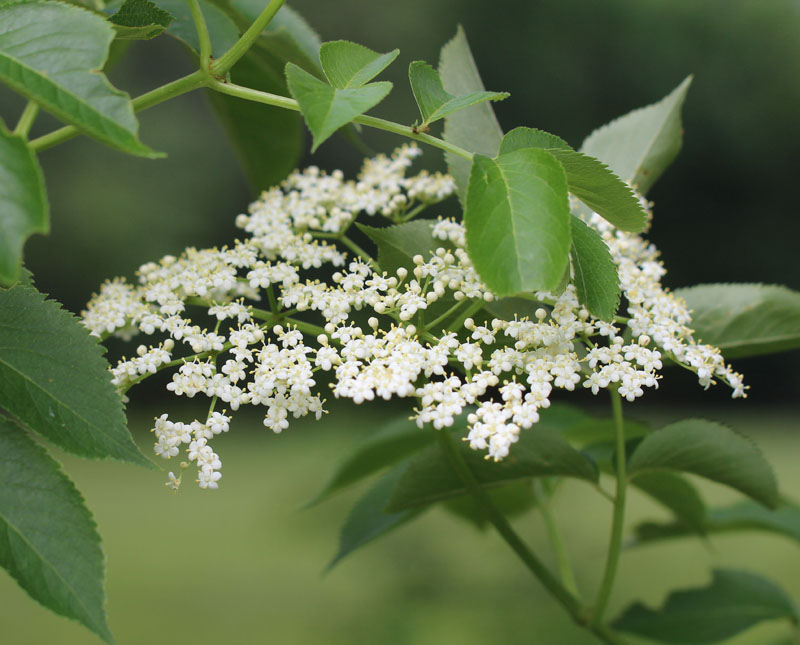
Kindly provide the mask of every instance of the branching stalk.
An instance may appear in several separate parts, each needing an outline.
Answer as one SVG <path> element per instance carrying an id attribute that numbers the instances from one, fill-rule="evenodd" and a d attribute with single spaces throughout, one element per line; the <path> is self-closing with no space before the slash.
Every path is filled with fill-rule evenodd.
<path id="1" fill-rule="evenodd" d="M 26 105 L 14 130 L 14 134 L 22 137 L 26 139 L 38 113 L 39 107 L 35 102 L 29 101 Z"/>
<path id="2" fill-rule="evenodd" d="M 611 594 L 617 570 L 621 548 L 624 520 L 627 481 L 624 428 L 622 404 L 621 396 L 616 389 L 610 389 L 614 421 L 616 432 L 616 491 L 613 514 L 612 527 L 603 579 L 593 608 L 591 624 L 597 627 L 601 623 Z"/>
<path id="3" fill-rule="evenodd" d="M 208 71 L 211 64 L 211 44 L 209 31 L 198 0 L 188 0 L 190 10 L 198 38 L 200 50 L 199 52 L 201 69 Z"/>
<path id="4" fill-rule="evenodd" d="M 250 26 L 226 53 L 210 65 L 210 72 L 216 76 L 223 77 L 245 54 L 259 37 L 264 29 L 271 21 L 282 6 L 286 0 L 271 0 L 267 6 Z"/>

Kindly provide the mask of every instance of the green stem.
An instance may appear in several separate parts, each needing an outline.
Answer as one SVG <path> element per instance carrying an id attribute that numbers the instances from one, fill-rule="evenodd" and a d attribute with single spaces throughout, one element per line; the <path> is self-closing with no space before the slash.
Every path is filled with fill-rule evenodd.
<path id="1" fill-rule="evenodd" d="M 455 304 L 439 316 L 432 321 L 426 324 L 425 327 L 426 330 L 441 331 L 434 328 L 455 313 L 461 306 L 470 301 L 465 299 L 457 302 Z"/>
<path id="2" fill-rule="evenodd" d="M 547 482 L 543 479 L 542 484 L 543 493 L 539 500 L 538 508 L 542 516 L 556 559 L 562 581 L 566 589 L 577 598 L 581 597 L 577 585 L 567 551 L 554 517 L 551 506 L 552 492 Z"/>
<path id="3" fill-rule="evenodd" d="M 439 444 L 455 472 L 487 519 L 495 528 L 509 546 L 547 590 L 554 596 L 576 621 L 583 622 L 583 609 L 575 596 L 566 589 L 519 537 L 505 517 L 494 504 L 477 480 L 455 445 L 449 431 L 443 430 L 437 432 Z"/>
<path id="4" fill-rule="evenodd" d="M 200 58 L 200 66 L 202 70 L 209 70 L 211 62 L 211 45 L 210 36 L 204 16 L 197 0 L 188 0 L 190 10 L 197 34 L 199 43 L 200 50 L 199 54 Z"/>
<path id="5" fill-rule="evenodd" d="M 35 102 L 29 101 L 26 105 L 21 115 L 14 131 L 14 134 L 25 139 L 27 138 L 31 128 L 38 113 L 39 107 Z"/>
<path id="6" fill-rule="evenodd" d="M 447 331 L 452 331 L 460 329 L 463 325 L 464 321 L 481 310 L 486 303 L 481 299 L 477 299 L 455 320 L 448 325 Z"/>
<path id="7" fill-rule="evenodd" d="M 199 70 L 139 96 L 132 100 L 134 112 L 141 111 L 165 101 L 203 86 L 206 82 L 205 78 L 206 72 Z M 70 139 L 82 133 L 76 126 L 66 126 L 30 141 L 30 146 L 37 152 L 53 147 Z"/>
<path id="8" fill-rule="evenodd" d="M 367 252 L 349 238 L 343 235 L 340 239 L 341 242 L 368 264 L 377 272 L 380 273 L 380 268 L 376 260 Z"/>
<path id="9" fill-rule="evenodd" d="M 410 126 L 406 126 L 382 119 L 365 115 L 361 115 L 355 118 L 352 122 L 401 135 L 411 139 L 416 140 L 472 161 L 473 155 L 469 151 L 427 134 L 415 133 Z M 208 84 L 211 88 L 223 93 L 240 98 L 300 112 L 299 104 L 293 99 L 236 85 L 214 79 Z M 212 74 L 215 69 L 212 65 Z"/>
<path id="10" fill-rule="evenodd" d="M 262 33 L 262 32 L 285 2 L 285 0 L 271 0 L 267 6 L 231 48 L 217 60 L 212 63 L 210 67 L 211 73 L 219 77 L 223 77 L 245 54 Z"/>
<path id="11" fill-rule="evenodd" d="M 621 548 L 623 530 L 627 483 L 624 426 L 621 396 L 616 389 L 610 389 L 616 433 L 616 481 L 617 485 L 615 498 L 611 533 L 606 561 L 604 576 L 593 608 L 591 624 L 595 626 L 600 624 L 609 600 L 616 574 Z"/>

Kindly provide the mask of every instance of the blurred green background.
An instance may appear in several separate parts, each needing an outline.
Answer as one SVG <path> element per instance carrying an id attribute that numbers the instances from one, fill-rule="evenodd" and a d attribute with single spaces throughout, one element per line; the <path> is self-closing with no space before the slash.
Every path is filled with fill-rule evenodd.
<path id="1" fill-rule="evenodd" d="M 522 124 L 555 132 L 577 146 L 592 129 L 636 107 L 659 100 L 691 72 L 696 76 L 683 113 L 686 133 L 682 154 L 651 192 L 656 217 L 651 237 L 662 251 L 671 287 L 718 281 L 778 282 L 800 290 L 800 221 L 794 196 L 800 140 L 800 3 L 788 0 L 527 0 L 407 0 L 401 3 L 370 3 L 359 0 L 290 0 L 327 41 L 345 37 L 384 52 L 398 46 L 402 54 L 385 75 L 396 86 L 374 114 L 410 124 L 417 114 L 405 75 L 410 60 L 437 61 L 439 48 L 463 24 L 487 88 L 512 92 L 495 110 L 505 130 Z M 203 494 L 189 486 L 176 497 L 168 494 L 159 475 L 116 464 L 63 460 L 97 516 L 109 559 L 109 606 L 111 625 L 121 643 L 536 643 L 542 645 L 595 642 L 577 632 L 495 536 L 478 534 L 438 511 L 358 554 L 322 579 L 320 573 L 334 550 L 338 524 L 355 498 L 349 494 L 311 511 L 295 511 L 323 482 L 335 461 L 358 436 L 375 428 L 387 410 L 374 407 L 331 415 L 316 426 L 298 424 L 279 437 L 266 433 L 257 418 L 240 418 L 218 447 L 225 464 L 222 490 Z M 29 241 L 25 259 L 40 287 L 77 313 L 105 277 L 131 274 L 141 263 L 187 247 L 224 244 L 236 236 L 233 220 L 252 197 L 232 151 L 201 93 L 170 101 L 140 115 L 142 140 L 170 156 L 158 162 L 129 158 L 82 138 L 41 154 L 52 207 L 52 234 Z M 753 386 L 749 402 L 729 402 L 722 388 L 703 393 L 688 373 L 668 372 L 658 393 L 637 406 L 641 416 L 657 419 L 684 417 L 706 401 L 715 406 L 703 415 L 719 418 L 754 436 L 776 463 L 784 490 L 796 495 L 799 486 L 797 437 L 798 352 L 737 363 Z M 712 549 L 682 541 L 664 548 L 634 550 L 624 558 L 612 611 L 640 595 L 655 603 L 669 589 L 707 581 L 709 563 L 735 564 L 774 575 L 788 590 L 800 595 L 800 562 L 796 545 L 776 537 L 748 535 L 714 540 Z M 577 484 L 563 490 L 560 518 L 587 590 L 595 588 L 610 515 L 604 501 Z M 39 609 L 8 579 L 0 575 L 0 642 L 19 643 L 95 643 L 85 631 Z M 163 37 L 136 45 L 110 75 L 114 84 L 136 95 L 192 70 L 179 42 Z M 151 417 L 176 406 L 153 388 L 135 394 L 130 408 L 133 429 L 148 451 Z M 362 156 L 336 137 L 305 162 L 356 173 Z M 0 87 L 0 116 L 13 123 L 23 103 Z M 367 141 L 385 152 L 401 142 L 397 138 L 367 131 Z M 535 517 L 521 520 L 520 531 L 542 545 L 541 528 Z M 767 625 L 737 643 L 769 644 L 772 626 Z M 636 496 L 632 518 L 661 513 Z M 423 163 L 442 168 L 438 151 L 428 150 Z M 52 129 L 53 122 L 40 117 L 35 134 Z M 720 489 L 706 487 L 713 500 L 727 499 Z"/>

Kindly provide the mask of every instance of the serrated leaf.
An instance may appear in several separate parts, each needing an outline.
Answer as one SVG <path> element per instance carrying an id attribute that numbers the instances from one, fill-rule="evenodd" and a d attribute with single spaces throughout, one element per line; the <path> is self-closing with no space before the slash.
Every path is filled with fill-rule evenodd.
<path id="1" fill-rule="evenodd" d="M 574 276 L 572 281 L 575 285 L 579 302 L 584 305 L 593 316 L 602 320 L 609 321 L 613 319 L 620 304 L 621 292 L 617 266 L 612 257 L 606 243 L 595 230 L 576 217 L 570 217 L 572 240 L 570 254 Z"/>
<path id="2" fill-rule="evenodd" d="M 622 181 L 606 166 L 597 159 L 572 150 L 554 149 L 550 151 L 564 168 L 571 193 L 594 211 L 620 230 L 635 232 L 640 232 L 646 227 L 647 216 L 640 202 L 628 185 Z"/>
<path id="3" fill-rule="evenodd" d="M 35 155 L 22 138 L 11 134 L 0 121 L 0 286 L 7 287 L 15 283 L 19 277 L 22 261 L 23 246 L 28 238 L 35 233 L 47 234 L 49 230 L 49 209 L 42 172 Z"/>
<path id="4" fill-rule="evenodd" d="M 337 130 L 376 105 L 391 91 L 392 86 L 391 82 L 377 82 L 351 89 L 337 89 L 323 82 L 293 63 L 286 63 L 286 76 L 291 94 L 297 100 L 306 123 L 313 136 L 312 152 Z"/>
<path id="5" fill-rule="evenodd" d="M 424 127 L 453 113 L 483 102 L 503 100 L 510 95 L 505 92 L 474 91 L 455 96 L 447 92 L 444 88 L 438 73 L 432 66 L 423 61 L 413 61 L 409 67 L 409 81 L 422 118 L 421 126 Z"/>
<path id="6" fill-rule="evenodd" d="M 160 8 L 149 0 L 126 0 L 116 13 L 108 18 L 114 27 L 118 39 L 134 40 L 143 39 L 151 39 L 163 33 L 174 19 L 170 13 Z"/>
<path id="7" fill-rule="evenodd" d="M 662 470 L 668 470 L 692 473 L 734 488 L 769 507 L 776 507 L 778 500 L 777 484 L 774 473 L 758 448 L 751 440 L 721 424 L 703 419 L 689 419 L 673 423 L 646 436 L 633 453 L 629 465 L 629 476 L 634 477 L 639 473 Z"/>
<path id="8" fill-rule="evenodd" d="M 127 428 L 120 397 L 111 383 L 107 362 L 102 355 L 104 350 L 73 315 L 63 310 L 57 302 L 47 299 L 32 287 L 18 286 L 6 291 L 0 291 L 0 405 L 29 427 L 66 451 L 85 457 L 110 458 L 153 467 L 135 445 Z"/>
<path id="9" fill-rule="evenodd" d="M 726 569 L 715 569 L 711 584 L 706 587 L 673 592 L 659 610 L 653 610 L 639 603 L 630 606 L 612 625 L 614 629 L 632 633 L 664 643 L 687 645 L 707 645 L 725 640 L 763 621 L 784 618 L 797 622 L 797 617 L 792 599 L 772 581 L 748 572 Z"/>
<path id="10" fill-rule="evenodd" d="M 162 156 L 138 141 L 138 124 L 128 95 L 114 88 L 101 72 L 115 33 L 111 25 L 101 17 L 79 7 L 55 2 L 26 1 L 0 5 L 0 80 L 58 118 L 77 127 L 93 138 L 128 153 L 146 157 Z"/>
<path id="11" fill-rule="evenodd" d="M 715 284 L 701 285 L 676 290 L 675 295 L 684 299 L 692 313 L 692 326 L 695 338 L 720 348 L 727 359 L 760 355 L 800 348 L 800 293 L 782 286 L 744 283 L 740 284 Z"/>
<path id="12" fill-rule="evenodd" d="M 224 11 L 209 0 L 199 0 L 199 5 L 203 14 L 210 36 L 212 54 L 214 58 L 219 58 L 239 39 L 240 31 L 233 19 Z M 154 0 L 157 5 L 171 14 L 174 18 L 167 30 L 170 35 L 182 41 L 198 55 L 200 47 L 196 29 L 188 3 L 184 0 Z"/>
<path id="13" fill-rule="evenodd" d="M 351 89 L 361 87 L 380 73 L 400 54 L 398 48 L 385 54 L 380 54 L 362 45 L 342 40 L 322 43 L 319 53 L 320 62 L 326 77 L 332 86 L 339 89 Z"/>
<path id="14" fill-rule="evenodd" d="M 487 490 L 486 493 L 496 508 L 507 518 L 519 516 L 536 506 L 538 500 L 533 490 L 532 480 L 519 480 L 510 484 Z M 441 504 L 447 511 L 471 524 L 479 530 L 484 530 L 490 525 L 481 508 L 470 495 L 466 495 L 445 501 Z"/>
<path id="15" fill-rule="evenodd" d="M 696 487 L 683 477 L 668 471 L 640 473 L 632 479 L 632 483 L 638 488 L 671 511 L 680 522 L 684 526 L 695 533 L 702 535 L 705 531 L 706 507 Z"/>
<path id="16" fill-rule="evenodd" d="M 558 136 L 552 134 L 538 129 L 526 127 L 518 127 L 513 129 L 503 136 L 500 146 L 498 154 L 502 155 L 519 149 L 526 148 L 559 149 L 572 150 L 571 146 Z"/>
<path id="17" fill-rule="evenodd" d="M 562 434 L 574 445 L 582 448 L 594 445 L 607 444 L 612 447 L 615 445 L 616 425 L 613 419 L 593 417 L 584 414 L 581 418 L 561 429 Z M 625 436 L 628 441 L 643 437 L 651 432 L 650 426 L 643 422 L 626 418 L 624 425 Z"/>
<path id="18" fill-rule="evenodd" d="M 77 620 L 108 643 L 114 641 L 106 623 L 104 583 L 104 559 L 94 521 L 80 494 L 55 461 L 19 427 L 0 415 L 0 563 L 30 596 L 55 613 Z"/>
<path id="19" fill-rule="evenodd" d="M 503 134 L 490 103 L 482 103 L 446 116 L 443 138 L 448 142 L 474 153 L 490 157 L 496 156 L 502 139 Z M 455 97 L 473 92 L 485 91 L 463 29 L 459 26 L 455 35 L 441 50 L 438 70 L 444 89 Z M 470 177 L 470 161 L 448 152 L 445 156 L 449 172 L 454 179 L 458 188 L 459 199 L 464 206 Z"/>
<path id="20" fill-rule="evenodd" d="M 326 485 L 306 506 L 314 505 L 344 488 L 369 476 L 388 466 L 392 465 L 432 443 L 435 439 L 435 434 L 428 429 L 419 429 L 414 422 L 405 417 L 391 422 L 359 443 L 353 452 L 346 456 L 339 464 Z"/>
<path id="21" fill-rule="evenodd" d="M 469 182 L 464 218 L 467 251 L 480 277 L 494 294 L 501 297 L 529 291 L 547 291 L 558 286 L 567 265 L 571 241 L 569 209 L 566 178 L 562 166 L 548 151 L 527 147 L 493 159 L 479 155 L 475 156 Z"/>
<path id="22" fill-rule="evenodd" d="M 680 150 L 682 143 L 681 109 L 692 80 L 690 75 L 674 90 L 659 102 L 633 111 L 594 131 L 583 143 L 581 151 L 604 162 L 622 179 L 635 187 L 640 194 L 644 195 L 672 162 Z"/>
<path id="23" fill-rule="evenodd" d="M 341 529 L 339 549 L 326 568 L 331 569 L 350 553 L 382 536 L 417 517 L 424 509 L 414 509 L 397 512 L 389 512 L 385 510 L 402 468 L 391 471 L 377 481 L 373 486 L 355 505 L 346 519 Z"/>
<path id="24" fill-rule="evenodd" d="M 705 534 L 714 534 L 753 530 L 764 531 L 782 535 L 800 543 L 800 509 L 790 505 L 782 505 L 774 509 L 769 509 L 748 499 L 731 506 L 709 509 L 702 527 Z M 683 523 L 663 523 L 647 522 L 636 526 L 636 545 L 664 539 L 685 537 L 692 534 Z"/>
<path id="25" fill-rule="evenodd" d="M 443 241 L 434 238 L 432 232 L 432 222 L 427 220 L 415 220 L 402 224 L 381 228 L 356 223 L 357 227 L 375 242 L 378 248 L 378 263 L 383 271 L 392 274 L 400 267 L 407 267 L 413 264 L 412 259 L 415 255 L 420 254 L 426 259 L 439 247 L 444 245 Z"/>
<path id="26" fill-rule="evenodd" d="M 462 427 L 437 432 L 451 432 L 457 437 L 457 446 L 481 486 L 492 487 L 525 478 L 548 475 L 555 475 L 578 478 L 594 482 L 599 476 L 593 462 L 570 446 L 558 433 L 550 429 L 534 426 L 520 432 L 519 441 L 512 446 L 509 457 L 499 462 L 485 460 L 485 453 L 473 450 L 459 438 L 465 433 Z M 467 489 L 456 473 L 452 469 L 449 461 L 438 446 L 434 445 L 421 451 L 410 460 L 408 466 L 403 472 L 391 497 L 387 510 L 398 511 L 430 504 L 465 494 Z"/>

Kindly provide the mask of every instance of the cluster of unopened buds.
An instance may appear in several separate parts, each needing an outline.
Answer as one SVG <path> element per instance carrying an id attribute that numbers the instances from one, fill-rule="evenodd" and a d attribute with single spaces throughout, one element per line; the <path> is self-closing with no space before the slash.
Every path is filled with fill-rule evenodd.
<path id="1" fill-rule="evenodd" d="M 216 406 L 235 411 L 244 405 L 262 406 L 265 426 L 276 433 L 288 428 L 290 418 L 323 415 L 325 402 L 315 374 L 320 371 L 332 373 L 332 396 L 361 402 L 395 397 L 414 398 L 413 418 L 420 427 L 446 428 L 467 413 L 469 445 L 497 461 L 506 457 L 522 431 L 539 421 L 539 409 L 549 407 L 552 389 L 588 388 L 594 393 L 613 387 L 630 402 L 657 385 L 665 357 L 695 372 L 703 388 L 719 380 L 729 383 L 735 398 L 746 394 L 741 375 L 731 370 L 717 349 L 694 341 L 690 313 L 683 302 L 660 286 L 665 271 L 654 247 L 639 236 L 617 230 L 594 213 L 585 220 L 604 238 L 618 267 L 626 314 L 610 322 L 594 319 L 579 302 L 571 284 L 561 293 L 529 293 L 530 311 L 507 316 L 476 273 L 465 250 L 465 230 L 459 222 L 427 219 L 435 251 L 409 258 L 408 264 L 387 272 L 347 234 L 358 215 L 365 214 L 370 223 L 404 224 L 455 191 L 453 180 L 445 175 L 423 173 L 407 178 L 404 173 L 420 150 L 406 145 L 390 156 L 367 160 L 357 181 L 345 181 L 340 171 L 328 174 L 313 168 L 292 174 L 281 186 L 266 191 L 235 223 L 249 235 L 229 247 L 187 251 L 140 267 L 136 285 L 117 278 L 104 284 L 83 313 L 84 324 L 96 335 L 130 338 L 140 333 L 158 338 L 112 368 L 113 382 L 121 392 L 162 369 L 174 369 L 168 389 L 180 397 L 205 396 L 211 403 L 204 421 L 178 422 L 164 414 L 154 422 L 155 453 L 168 460 L 188 453 L 180 472 L 194 464 L 201 488 L 217 488 L 222 463 L 208 441 L 229 429 L 230 417 Z M 303 274 L 330 265 L 327 282 Z M 169 485 L 176 489 L 181 478 L 170 472 Z"/>

